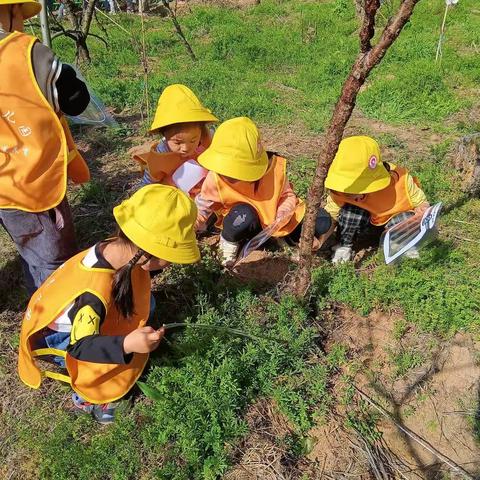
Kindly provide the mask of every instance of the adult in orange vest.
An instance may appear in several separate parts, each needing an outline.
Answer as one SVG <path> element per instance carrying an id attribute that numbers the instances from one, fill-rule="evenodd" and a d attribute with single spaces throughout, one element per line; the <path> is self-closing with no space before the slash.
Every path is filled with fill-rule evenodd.
<path id="1" fill-rule="evenodd" d="M 19 374 L 23 382 L 33 388 L 39 388 L 43 377 L 49 377 L 67 382 L 73 387 L 73 403 L 82 410 L 92 414 L 99 422 L 106 423 L 113 421 L 116 400 L 126 395 L 143 371 L 150 352 L 158 346 L 164 332 L 146 325 L 150 312 L 151 284 L 149 271 L 163 269 L 170 263 L 187 264 L 197 262 L 200 258 L 194 228 L 197 212 L 194 202 L 184 193 L 173 187 L 161 185 L 150 185 L 139 190 L 112 211 L 119 227 L 116 237 L 101 242 L 71 258 L 51 275 L 32 296 L 22 324 L 18 364 Z M 42 371 L 36 361 L 37 357 L 46 358 L 67 369 L 65 373 Z"/>
<path id="2" fill-rule="evenodd" d="M 275 153 L 265 151 L 257 128 L 253 121 L 243 116 L 226 121 L 218 127 L 210 147 L 200 155 L 198 161 L 209 172 L 196 199 L 199 215 L 197 222 L 197 230 L 202 228 L 213 211 L 218 217 L 217 226 L 221 228 L 220 245 L 223 265 L 228 266 L 235 262 L 241 244 L 254 236 L 264 228 L 279 220 L 279 228 L 272 236 L 283 237 L 291 244 L 298 243 L 301 230 L 301 224 L 305 211 L 305 203 L 296 196 L 287 177 L 286 160 Z M 331 225 L 330 217 L 321 209 L 317 217 L 316 232 L 317 237 L 326 233 Z"/>
<path id="3" fill-rule="evenodd" d="M 142 185 L 154 183 L 159 183 L 176 186 L 184 191 L 194 198 L 199 191 L 207 172 L 197 162 L 198 156 L 210 145 L 213 132 L 208 125 L 218 122 L 217 118 L 205 107 L 188 87 L 180 84 L 174 84 L 165 88 L 159 99 L 154 120 L 150 128 L 150 133 L 161 135 L 160 141 L 146 146 L 135 147 L 129 151 L 135 160 L 140 164 L 143 174 Z"/>
<path id="4" fill-rule="evenodd" d="M 325 209 L 339 225 L 340 243 L 334 249 L 333 264 L 351 260 L 353 252 L 353 243 L 356 236 L 361 230 L 370 224 L 380 227 L 391 227 L 415 214 L 423 215 L 429 204 L 423 191 L 406 169 L 387 162 L 382 162 L 380 148 L 375 140 L 366 136 L 355 136 L 346 138 L 340 143 L 338 151 L 329 170 L 324 186 L 330 190 Z M 412 248 L 406 255 L 413 258 L 418 258 L 418 251 Z"/>
<path id="5" fill-rule="evenodd" d="M 21 3 L 16 0 L 0 0 L 0 222 L 15 242 L 23 263 L 27 289 L 30 294 L 63 262 L 78 251 L 76 243 L 70 208 L 65 197 L 67 176 L 79 184 L 90 179 L 87 165 L 76 149 L 66 121 L 62 114 L 79 115 L 89 104 L 89 95 L 85 84 L 78 79 L 72 67 L 62 64 L 47 47 L 39 43 L 35 37 L 23 33 L 23 21 L 37 14 L 42 7 L 35 0 L 26 0 Z"/>

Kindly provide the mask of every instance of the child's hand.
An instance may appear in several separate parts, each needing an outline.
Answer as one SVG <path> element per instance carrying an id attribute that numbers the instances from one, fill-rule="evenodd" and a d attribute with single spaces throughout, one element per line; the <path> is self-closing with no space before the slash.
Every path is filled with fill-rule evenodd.
<path id="1" fill-rule="evenodd" d="M 431 205 L 427 202 L 425 202 L 423 203 L 414 209 L 415 215 L 416 216 L 421 217 L 430 206 Z"/>
<path id="2" fill-rule="evenodd" d="M 126 336 L 124 340 L 123 347 L 125 354 L 136 353 L 148 353 L 156 349 L 163 337 L 165 332 L 164 328 L 156 330 L 149 326 L 138 328 Z"/>

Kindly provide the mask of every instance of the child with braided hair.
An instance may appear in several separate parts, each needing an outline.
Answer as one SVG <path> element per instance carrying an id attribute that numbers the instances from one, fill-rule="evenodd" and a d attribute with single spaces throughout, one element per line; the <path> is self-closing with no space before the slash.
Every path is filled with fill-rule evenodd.
<path id="1" fill-rule="evenodd" d="M 101 423 L 113 422 L 117 400 L 125 396 L 142 373 L 150 352 L 157 348 L 164 334 L 163 329 L 156 330 L 146 325 L 151 313 L 151 283 L 149 271 L 163 269 L 171 263 L 189 264 L 200 260 L 200 255 L 194 231 L 197 210 L 192 200 L 184 193 L 173 187 L 161 185 L 150 185 L 141 189 L 113 210 L 119 229 L 116 237 L 101 242 L 71 258 L 49 277 L 35 293 L 29 303 L 22 325 L 18 368 L 20 377 L 25 384 L 38 389 L 44 376 L 68 382 L 74 390 L 72 399 L 77 408 L 92 415 Z M 36 357 L 54 362 L 67 372 L 42 371 L 36 361 Z"/>

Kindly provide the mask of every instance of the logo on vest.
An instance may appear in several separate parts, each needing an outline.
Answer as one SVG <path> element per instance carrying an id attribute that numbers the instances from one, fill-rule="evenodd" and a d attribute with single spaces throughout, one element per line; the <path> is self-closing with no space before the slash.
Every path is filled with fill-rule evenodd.
<path id="1" fill-rule="evenodd" d="M 370 169 L 375 169 L 378 163 L 377 157 L 374 155 L 372 155 L 369 160 L 368 165 Z"/>
<path id="2" fill-rule="evenodd" d="M 21 136 L 26 137 L 32 134 L 32 130 L 30 127 L 22 125 L 18 129 Z"/>

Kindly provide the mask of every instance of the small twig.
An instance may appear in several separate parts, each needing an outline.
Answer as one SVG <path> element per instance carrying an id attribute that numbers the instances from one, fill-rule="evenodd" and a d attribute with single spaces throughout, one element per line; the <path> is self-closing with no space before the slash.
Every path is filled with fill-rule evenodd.
<path id="1" fill-rule="evenodd" d="M 105 17 L 128 35 L 132 38 L 134 38 L 133 37 L 132 33 L 127 30 L 121 25 L 96 7 L 95 6 L 95 10 L 99 13 Z"/>
<path id="2" fill-rule="evenodd" d="M 449 7 L 449 5 L 447 2 L 445 9 L 443 20 L 441 27 L 439 40 L 438 42 L 435 60 L 435 62 L 437 62 L 439 57 L 440 57 L 442 52 L 441 53 L 442 44 L 444 37 L 445 29 L 445 25 Z"/>
<path id="3" fill-rule="evenodd" d="M 480 226 L 480 225 L 479 225 L 475 223 L 465 221 L 457 220 L 453 219 L 455 220 L 452 220 L 453 222 L 463 224 L 475 226 Z"/>
<path id="4" fill-rule="evenodd" d="M 141 20 L 141 49 L 140 53 L 141 57 L 141 62 L 143 69 L 144 84 L 144 88 L 143 95 L 145 104 L 147 124 L 149 119 L 149 92 L 148 75 L 149 71 L 148 60 L 146 49 L 145 28 L 144 17 L 143 0 L 141 0 L 140 4 L 141 10 L 139 11 Z M 142 122 L 144 121 L 143 108 L 141 110 Z"/>
<path id="5" fill-rule="evenodd" d="M 394 416 L 377 403 L 357 386 L 353 384 L 353 387 L 358 394 L 366 401 L 388 419 L 400 430 L 440 460 L 445 464 L 468 480 L 474 480 L 476 479 L 459 465 L 439 451 L 429 443 L 417 434 L 397 421 Z"/>
<path id="6" fill-rule="evenodd" d="M 93 37 L 103 42 L 106 48 L 107 46 L 108 48 L 108 42 L 102 37 L 98 35 L 92 33 L 88 33 L 87 37 L 88 36 Z"/>
<path id="7" fill-rule="evenodd" d="M 286 342 L 278 338 L 265 335 L 254 335 L 246 333 L 241 330 L 228 327 L 219 326 L 215 325 L 210 325 L 193 323 L 168 323 L 163 325 L 163 328 L 167 331 L 178 330 L 176 329 L 192 328 L 194 329 L 216 331 L 222 333 L 227 333 L 254 340 L 268 340 L 273 342 L 286 344 Z"/>
<path id="8" fill-rule="evenodd" d="M 458 236 L 459 235 L 454 235 L 454 238 L 465 241 L 469 242 L 474 243 L 480 244 L 480 241 L 475 240 L 464 237 Z"/>
<path id="9" fill-rule="evenodd" d="M 171 8 L 168 0 L 162 0 L 163 5 L 167 10 L 177 33 L 179 37 L 180 37 L 193 61 L 197 60 L 196 56 L 193 51 L 192 48 L 187 40 L 177 19 L 176 13 Z"/>

